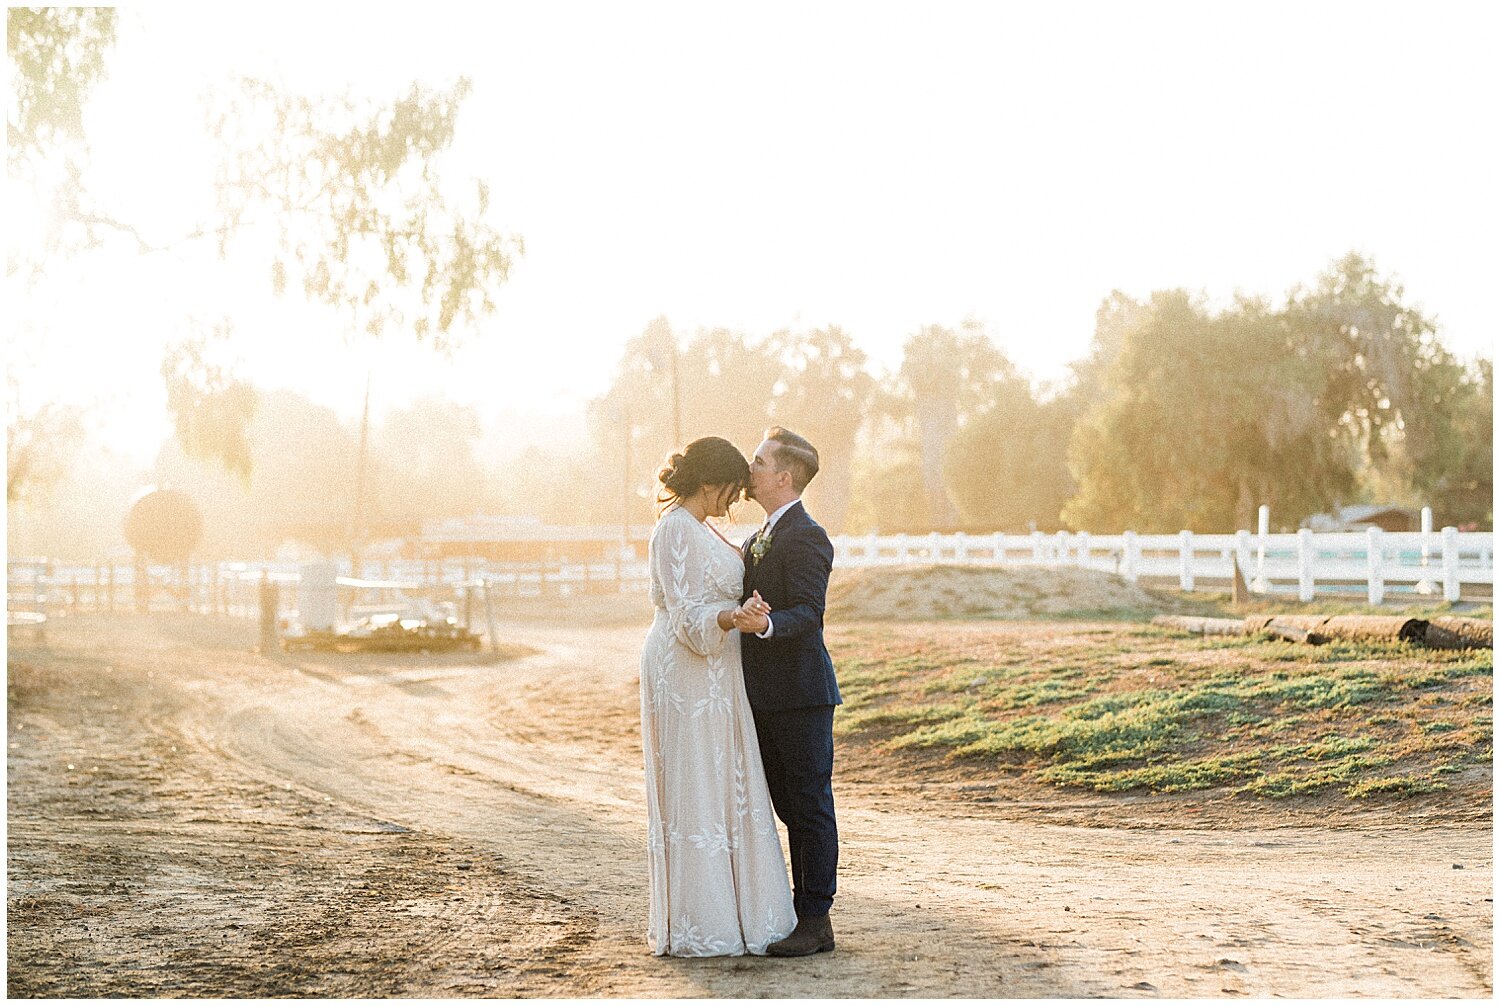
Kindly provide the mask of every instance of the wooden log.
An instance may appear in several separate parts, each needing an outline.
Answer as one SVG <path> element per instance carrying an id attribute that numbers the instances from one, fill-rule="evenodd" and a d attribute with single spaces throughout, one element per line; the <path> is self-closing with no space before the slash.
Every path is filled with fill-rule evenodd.
<path id="1" fill-rule="evenodd" d="M 1312 645 L 1321 645 L 1327 642 L 1328 638 L 1320 633 L 1295 625 L 1285 623 L 1278 619 L 1271 619 L 1260 631 L 1275 638 L 1287 641 Z"/>
<path id="2" fill-rule="evenodd" d="M 1287 627 L 1294 627 L 1310 632 L 1319 632 L 1329 616 L 1314 615 L 1261 614 L 1247 616 L 1241 620 L 1244 633 L 1252 635 L 1263 632 L 1273 621 Z"/>
<path id="3" fill-rule="evenodd" d="M 1275 638 L 1318 646 L 1333 640 L 1404 641 L 1435 648 L 1460 649 L 1487 649 L 1493 647 L 1493 623 L 1487 620 L 1449 616 L 1427 620 L 1394 616 L 1367 616 L 1275 615 L 1257 614 L 1238 619 L 1165 615 L 1152 618 L 1152 624 L 1206 636 L 1267 634 Z"/>
<path id="4" fill-rule="evenodd" d="M 1233 619 L 1187 616 L 1175 616 L 1165 615 L 1152 618 L 1152 624 L 1181 630 L 1200 635 L 1240 635 L 1244 633 L 1243 620 Z"/>
<path id="5" fill-rule="evenodd" d="M 1322 628 L 1329 620 L 1329 616 L 1321 615 L 1275 615 L 1274 620 L 1281 624 L 1294 626 L 1312 631 L 1316 631 Z"/>
<path id="6" fill-rule="evenodd" d="M 1422 641 L 1424 645 L 1435 648 L 1454 649 L 1493 649 L 1493 622 L 1485 620 L 1450 616 L 1433 618 L 1426 626 Z"/>
<path id="7" fill-rule="evenodd" d="M 1401 641 L 1418 643 L 1422 641 L 1428 623 L 1421 619 L 1392 616 L 1361 616 L 1341 615 L 1329 617 L 1319 631 L 1330 638 L 1361 641 Z"/>

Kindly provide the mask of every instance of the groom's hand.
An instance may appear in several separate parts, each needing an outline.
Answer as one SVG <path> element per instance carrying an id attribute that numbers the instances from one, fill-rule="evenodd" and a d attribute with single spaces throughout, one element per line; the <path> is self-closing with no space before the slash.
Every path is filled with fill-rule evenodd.
<path id="1" fill-rule="evenodd" d="M 734 613 L 734 624 L 741 632 L 763 633 L 769 624 L 770 607 L 756 591 Z"/>
<path id="2" fill-rule="evenodd" d="M 768 615 L 762 614 L 753 614 L 742 609 L 734 616 L 735 627 L 744 632 L 757 634 L 764 632 L 769 623 Z"/>

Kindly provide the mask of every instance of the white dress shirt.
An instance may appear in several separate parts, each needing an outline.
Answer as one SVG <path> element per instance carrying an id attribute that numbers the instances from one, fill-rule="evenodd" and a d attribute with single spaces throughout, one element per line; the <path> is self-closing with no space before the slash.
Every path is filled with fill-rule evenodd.
<path id="1" fill-rule="evenodd" d="M 770 515 L 761 533 L 768 534 L 772 532 L 776 523 L 784 513 L 801 500 L 797 498 L 789 502 Z M 773 635 L 774 625 L 767 617 L 768 625 L 764 631 L 756 634 L 758 638 L 767 639 Z"/>

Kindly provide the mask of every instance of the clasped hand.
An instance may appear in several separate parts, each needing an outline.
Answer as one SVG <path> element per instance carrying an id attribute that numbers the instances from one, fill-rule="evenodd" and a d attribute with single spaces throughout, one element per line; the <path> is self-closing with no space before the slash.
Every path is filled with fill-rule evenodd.
<path id="1" fill-rule="evenodd" d="M 742 632 L 763 633 L 769 625 L 769 614 L 772 609 L 761 597 L 757 591 L 753 591 L 751 597 L 732 612 L 733 626 Z"/>

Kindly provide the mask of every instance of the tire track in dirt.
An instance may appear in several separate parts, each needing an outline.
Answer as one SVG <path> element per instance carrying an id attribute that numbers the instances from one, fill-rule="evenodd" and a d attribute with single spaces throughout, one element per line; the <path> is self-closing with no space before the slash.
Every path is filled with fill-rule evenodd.
<path id="1" fill-rule="evenodd" d="M 746 962 L 754 972 L 646 959 L 636 926 L 616 922 L 578 964 L 621 967 L 630 979 L 654 985 L 676 971 L 710 994 L 949 995 L 1097 995 L 1342 994 L 1383 988 L 1487 991 L 1489 976 L 1465 947 L 1410 969 L 1380 964 L 1402 960 L 1397 948 L 1359 930 L 1357 920 L 1398 910 L 1387 896 L 1354 893 L 1381 883 L 1392 864 L 1406 857 L 1413 836 L 1358 832 L 1286 839 L 1281 832 L 1170 834 L 1038 826 L 986 817 L 953 818 L 932 807 L 876 812 L 862 808 L 857 786 L 839 788 L 846 852 L 838 914 L 841 952 L 824 962 Z M 638 750 L 632 737 L 600 731 L 599 720 L 634 699 L 635 632 L 512 628 L 510 635 L 545 652 L 506 669 L 503 684 L 455 673 L 441 686 L 449 692 L 443 731 L 426 729 L 437 721 L 388 713 L 382 727 L 421 768 L 416 777 L 396 786 L 372 787 L 347 741 L 334 744 L 332 785 L 341 799 L 388 810 L 398 800 L 436 826 L 529 860 L 528 880 L 566 890 L 603 919 L 643 916 Z M 1295 895 L 1326 882 L 1330 847 L 1371 868 L 1361 868 L 1333 906 L 1300 905 Z M 1430 874 L 1452 856 L 1473 858 L 1479 848 L 1462 836 L 1422 833 L 1430 846 L 1408 865 Z M 258 747 L 279 751 L 288 772 L 314 739 L 306 735 Z M 461 775 L 433 784 L 430 771 L 458 765 Z M 1464 931 L 1488 927 L 1487 917 L 1470 915 Z M 1276 870 L 1264 870 L 1269 847 L 1279 847 Z"/>
<path id="2" fill-rule="evenodd" d="M 22 887 L 50 896 L 45 871 L 69 868 L 46 847 L 63 832 L 145 862 L 117 875 L 136 885 L 134 901 L 76 885 L 61 905 L 129 913 L 147 903 L 190 908 L 249 941 L 234 966 L 211 966 L 201 931 L 159 926 L 128 931 L 170 964 L 75 988 L 114 994 L 805 996 L 1177 996 L 1488 995 L 1490 988 L 1489 830 L 1474 827 L 1137 830 L 1040 824 L 999 804 L 974 808 L 834 776 L 843 836 L 836 953 L 803 960 L 653 958 L 646 952 L 642 792 L 635 679 L 642 628 L 593 629 L 507 624 L 504 637 L 542 650 L 506 664 L 256 657 L 193 637 L 158 645 L 141 629 L 109 659 L 137 662 L 140 679 L 170 649 L 176 672 L 155 674 L 137 720 L 99 727 L 83 747 L 145 722 L 144 736 L 115 797 L 67 805 L 18 797 L 15 779 L 46 789 L 40 769 L 12 761 L 12 853 L 20 833 Z M 202 876 L 166 883 L 152 837 L 191 854 Z M 61 707 L 33 711 L 39 733 L 86 735 Z M 288 890 L 329 898 L 326 910 L 296 913 L 283 903 Z M 153 799 L 161 819 L 131 826 L 131 796 Z M 70 934 L 52 944 L 87 961 L 91 951 Z M 357 918 L 379 922 L 370 942 L 346 931 Z M 54 647 L 68 647 L 67 626 L 58 626 Z M 277 954 L 291 963 L 255 972 Z"/>

